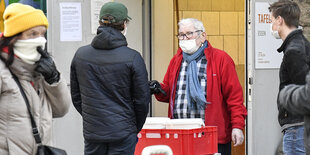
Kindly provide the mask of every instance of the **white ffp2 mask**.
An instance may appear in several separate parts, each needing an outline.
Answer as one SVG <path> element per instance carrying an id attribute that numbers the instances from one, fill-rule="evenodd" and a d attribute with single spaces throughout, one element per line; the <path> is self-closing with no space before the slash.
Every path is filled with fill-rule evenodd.
<path id="1" fill-rule="evenodd" d="M 120 32 L 125 36 L 126 36 L 127 32 L 127 24 L 124 24 L 124 28 L 125 27 L 123 31 Z"/>
<path id="2" fill-rule="evenodd" d="M 127 28 L 126 26 L 122 32 L 122 33 L 125 37 L 127 33 Z"/>
<path id="3" fill-rule="evenodd" d="M 270 29 L 271 35 L 275 37 L 277 39 L 281 39 L 280 35 L 279 37 L 279 32 L 277 31 L 273 31 L 272 28 L 272 24 L 270 24 Z"/>
<path id="4" fill-rule="evenodd" d="M 183 52 L 187 53 L 188 54 L 192 54 L 196 52 L 198 50 L 199 46 L 197 46 L 196 41 L 196 39 L 193 39 L 189 40 L 181 40 L 179 41 L 179 45 Z"/>

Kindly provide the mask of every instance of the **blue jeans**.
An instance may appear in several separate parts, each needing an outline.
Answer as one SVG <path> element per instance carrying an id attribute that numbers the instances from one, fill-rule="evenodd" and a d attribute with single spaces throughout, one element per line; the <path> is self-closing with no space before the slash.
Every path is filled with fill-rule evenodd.
<path id="1" fill-rule="evenodd" d="M 293 127 L 290 127 L 286 129 L 285 128 L 283 139 L 283 151 L 285 155 L 305 155 L 304 138 L 304 126 L 297 126 Z"/>

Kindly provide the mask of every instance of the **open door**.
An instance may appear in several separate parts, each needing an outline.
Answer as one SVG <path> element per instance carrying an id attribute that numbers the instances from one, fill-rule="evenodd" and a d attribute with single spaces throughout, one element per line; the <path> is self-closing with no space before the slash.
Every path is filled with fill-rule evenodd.
<path id="1" fill-rule="evenodd" d="M 268 10 L 269 4 L 277 0 L 248 0 L 247 5 L 247 42 L 246 50 L 247 56 L 247 106 L 248 110 L 247 129 L 248 133 L 247 136 L 247 154 L 252 155 L 275 154 L 277 148 L 281 141 L 282 135 L 278 121 L 277 96 L 279 85 L 279 69 L 282 58 L 282 55 L 275 51 L 282 44 L 278 39 L 278 41 L 271 36 L 270 29 L 270 14 Z"/>

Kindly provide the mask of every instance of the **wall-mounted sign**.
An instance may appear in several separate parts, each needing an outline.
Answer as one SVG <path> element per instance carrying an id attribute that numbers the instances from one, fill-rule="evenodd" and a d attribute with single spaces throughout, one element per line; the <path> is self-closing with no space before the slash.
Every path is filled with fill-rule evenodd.
<path id="1" fill-rule="evenodd" d="M 282 53 L 278 53 L 277 50 L 281 45 L 283 40 L 279 39 L 275 39 L 271 34 L 271 14 L 267 8 L 271 5 L 267 2 L 256 2 L 255 5 L 255 47 L 255 68 L 258 69 L 275 69 L 280 68 L 280 66 L 282 59 L 283 55 Z"/>
<path id="2" fill-rule="evenodd" d="M 63 3 L 59 3 L 60 7 L 60 41 L 82 41 L 82 28 L 81 9 L 81 3 L 77 2 L 75 2 L 69 3 L 65 2 Z"/>

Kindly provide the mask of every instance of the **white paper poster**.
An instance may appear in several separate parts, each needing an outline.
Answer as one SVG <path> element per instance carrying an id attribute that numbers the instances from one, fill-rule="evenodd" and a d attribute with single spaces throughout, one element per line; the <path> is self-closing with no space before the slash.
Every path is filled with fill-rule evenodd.
<path id="1" fill-rule="evenodd" d="M 82 41 L 82 29 L 81 10 L 81 3 L 77 2 L 67 3 L 59 3 L 60 5 L 60 41 Z"/>
<path id="2" fill-rule="evenodd" d="M 281 45 L 283 40 L 279 39 L 275 39 L 271 34 L 271 14 L 267 8 L 271 5 L 267 2 L 256 2 L 255 5 L 255 68 L 258 69 L 275 69 L 280 68 L 281 60 L 282 62 L 283 53 L 278 53 L 277 50 Z"/>
<path id="3" fill-rule="evenodd" d="M 114 0 L 91 0 L 91 31 L 92 29 L 91 33 L 94 34 L 96 34 L 98 26 L 99 26 L 99 16 L 101 7 L 105 4 L 105 3 L 110 2 Z"/>

